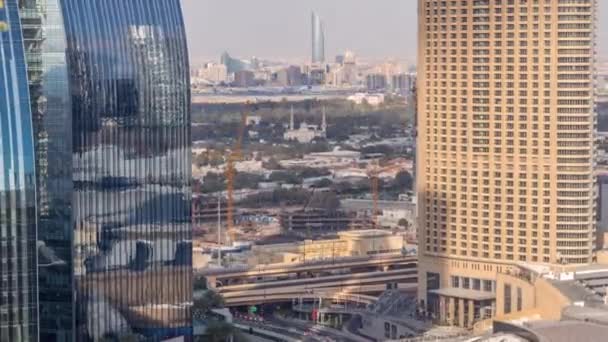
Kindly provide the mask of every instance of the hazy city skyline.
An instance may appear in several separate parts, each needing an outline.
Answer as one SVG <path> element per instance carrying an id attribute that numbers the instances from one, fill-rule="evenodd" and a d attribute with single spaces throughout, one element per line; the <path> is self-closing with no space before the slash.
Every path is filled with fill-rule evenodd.
<path id="1" fill-rule="evenodd" d="M 411 341 L 608 341 L 608 0 L 0 0 L 0 167 L 0 342 L 186 341 L 249 342 L 277 340 L 310 342 Z"/>
<path id="2" fill-rule="evenodd" d="M 311 41 L 310 16 L 313 10 L 322 18 L 325 26 L 326 61 L 332 61 L 334 56 L 348 49 L 365 58 L 396 58 L 415 61 L 417 46 L 417 0 L 384 0 L 380 1 L 362 0 L 311 0 L 303 2 L 276 0 L 253 1 L 235 0 L 182 0 L 191 57 L 194 64 L 209 60 L 218 60 L 222 52 L 228 51 L 231 55 L 246 58 L 253 56 L 268 58 L 306 60 L 310 58 Z M 602 59 L 608 58 L 608 12 L 600 6 L 598 36 L 599 54 Z"/>
<path id="3" fill-rule="evenodd" d="M 391 57 L 414 60 L 416 55 L 416 5 L 414 1 L 388 0 L 376 2 L 357 0 L 335 0 L 331 1 L 311 0 L 303 2 L 272 0 L 257 2 L 238 0 L 182 0 L 192 61 L 194 63 L 209 59 L 218 59 L 222 51 L 227 51 L 232 55 L 242 57 L 256 56 L 265 58 L 310 59 L 311 49 L 311 33 L 310 18 L 313 11 L 317 13 L 324 22 L 326 61 L 333 61 L 335 54 L 341 54 L 348 49 L 363 57 L 374 58 Z"/>

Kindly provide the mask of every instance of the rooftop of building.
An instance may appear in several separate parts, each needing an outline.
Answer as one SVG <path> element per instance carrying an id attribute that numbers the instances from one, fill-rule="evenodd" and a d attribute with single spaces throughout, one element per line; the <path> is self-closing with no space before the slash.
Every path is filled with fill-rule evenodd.
<path id="1" fill-rule="evenodd" d="M 375 237 L 381 237 L 393 235 L 390 231 L 375 229 L 369 229 L 365 230 L 360 230 L 346 231 L 340 232 L 337 234 L 341 237 L 348 238 Z"/>
<path id="2" fill-rule="evenodd" d="M 349 210 L 371 210 L 373 207 L 373 200 L 359 199 L 345 199 L 341 201 L 341 208 Z M 415 205 L 411 202 L 405 201 L 388 201 L 380 200 L 376 202 L 379 210 L 392 210 L 399 209 L 406 210 L 411 209 Z"/>
<path id="3" fill-rule="evenodd" d="M 589 264 L 587 265 L 583 265 L 575 267 L 572 269 L 577 275 L 586 274 L 600 273 L 604 272 L 608 272 L 608 265 L 602 264 Z"/>
<path id="4" fill-rule="evenodd" d="M 569 301 L 574 303 L 579 302 L 585 302 L 591 300 L 595 301 L 598 298 L 594 298 L 595 294 L 591 291 L 587 289 L 578 282 L 573 280 L 567 281 L 559 281 L 555 280 L 551 281 L 552 285 L 564 295 Z"/>
<path id="5" fill-rule="evenodd" d="M 573 305 L 565 308 L 562 312 L 562 318 L 569 320 L 574 320 L 599 324 L 608 326 L 608 309 L 603 306 L 597 307 L 581 306 Z"/>
<path id="6" fill-rule="evenodd" d="M 349 157 L 358 158 L 361 154 L 359 151 L 342 150 L 337 149 L 332 151 L 326 152 L 314 152 L 309 154 L 308 156 L 317 157 Z"/>
<path id="7" fill-rule="evenodd" d="M 539 321 L 528 324 L 527 328 L 535 334 L 539 341 L 544 342 L 569 342 L 573 341 L 582 342 L 586 342 L 605 341 L 608 334 L 608 326 L 605 326 L 586 322 L 574 321 Z"/>
<path id="8" fill-rule="evenodd" d="M 584 278 L 592 278 L 604 274 L 608 274 L 608 265 L 593 263 L 595 264 L 573 265 L 561 265 L 540 263 L 522 262 L 518 262 L 517 265 L 522 268 L 547 278 L 559 280 L 570 280 Z"/>

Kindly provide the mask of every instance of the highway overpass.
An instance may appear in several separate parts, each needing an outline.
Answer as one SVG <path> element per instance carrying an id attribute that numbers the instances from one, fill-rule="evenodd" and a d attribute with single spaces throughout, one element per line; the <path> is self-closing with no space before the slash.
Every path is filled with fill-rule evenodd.
<path id="1" fill-rule="evenodd" d="M 254 267 L 218 269 L 207 269 L 195 270 L 195 274 L 206 276 L 208 284 L 212 287 L 221 287 L 231 285 L 303 278 L 334 274 L 351 274 L 363 272 L 395 270 L 396 269 L 412 269 L 417 267 L 417 256 L 410 256 L 398 254 L 387 254 L 377 256 L 355 257 L 339 258 L 313 261 L 302 263 L 262 265 Z"/>
<path id="2" fill-rule="evenodd" d="M 354 295 L 346 300 L 360 303 L 369 304 L 368 298 L 354 296 L 378 294 L 391 287 L 396 287 L 414 293 L 416 288 L 417 280 L 417 257 L 391 254 L 371 257 L 338 259 L 304 264 L 274 265 L 252 269 L 222 270 L 208 270 L 198 273 L 206 276 L 210 285 L 215 285 L 216 290 L 224 297 L 228 306 L 236 306 L 288 301 L 295 298 L 307 297 L 316 298 L 320 296 L 331 298 L 338 294 Z"/>

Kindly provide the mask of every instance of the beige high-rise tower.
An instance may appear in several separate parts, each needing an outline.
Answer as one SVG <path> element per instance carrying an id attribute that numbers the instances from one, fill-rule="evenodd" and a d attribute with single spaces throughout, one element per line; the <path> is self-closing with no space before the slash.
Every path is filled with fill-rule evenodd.
<path id="1" fill-rule="evenodd" d="M 471 321 L 494 315 L 497 309 L 497 277 L 519 262 L 569 265 L 590 263 L 593 257 L 595 226 L 594 154 L 595 118 L 594 112 L 595 0 L 419 0 L 418 116 L 417 182 L 419 213 L 419 297 L 424 307 L 435 315 L 442 305 L 451 305 L 444 319 L 458 325 L 471 326 Z"/>

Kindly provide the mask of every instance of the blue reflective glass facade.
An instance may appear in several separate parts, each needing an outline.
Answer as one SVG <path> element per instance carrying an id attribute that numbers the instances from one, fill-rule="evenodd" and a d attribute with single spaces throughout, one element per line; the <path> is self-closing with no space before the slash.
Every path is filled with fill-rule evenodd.
<path id="1" fill-rule="evenodd" d="M 46 155 L 48 166 L 38 183 L 45 184 L 48 200 L 40 219 L 41 252 L 40 260 L 41 341 L 96 341 L 105 338 L 157 341 L 176 336 L 191 337 L 192 262 L 190 186 L 191 165 L 189 71 L 185 34 L 179 0 L 47 0 L 45 31 L 47 35 L 43 48 L 44 131 L 48 138 Z"/>
<path id="2" fill-rule="evenodd" d="M 323 23 L 321 19 L 317 14 L 313 12 L 311 16 L 312 34 L 312 63 L 321 63 L 325 62 L 325 46 L 324 27 Z"/>
<path id="3" fill-rule="evenodd" d="M 73 266 L 73 243 L 72 202 L 74 188 L 72 178 L 72 124 L 71 95 L 69 88 L 65 30 L 59 0 L 47 0 L 43 9 L 45 38 L 41 46 L 42 62 L 41 90 L 34 122 L 39 124 L 35 126 L 37 154 L 37 189 L 39 221 L 38 237 L 40 241 L 38 250 L 39 268 L 40 341 L 73 341 L 75 337 L 75 314 Z"/>
<path id="4" fill-rule="evenodd" d="M 35 162 L 27 71 L 19 13 L 16 0 L 0 1 L 0 341 L 37 341 L 37 292 L 36 227 Z"/>

